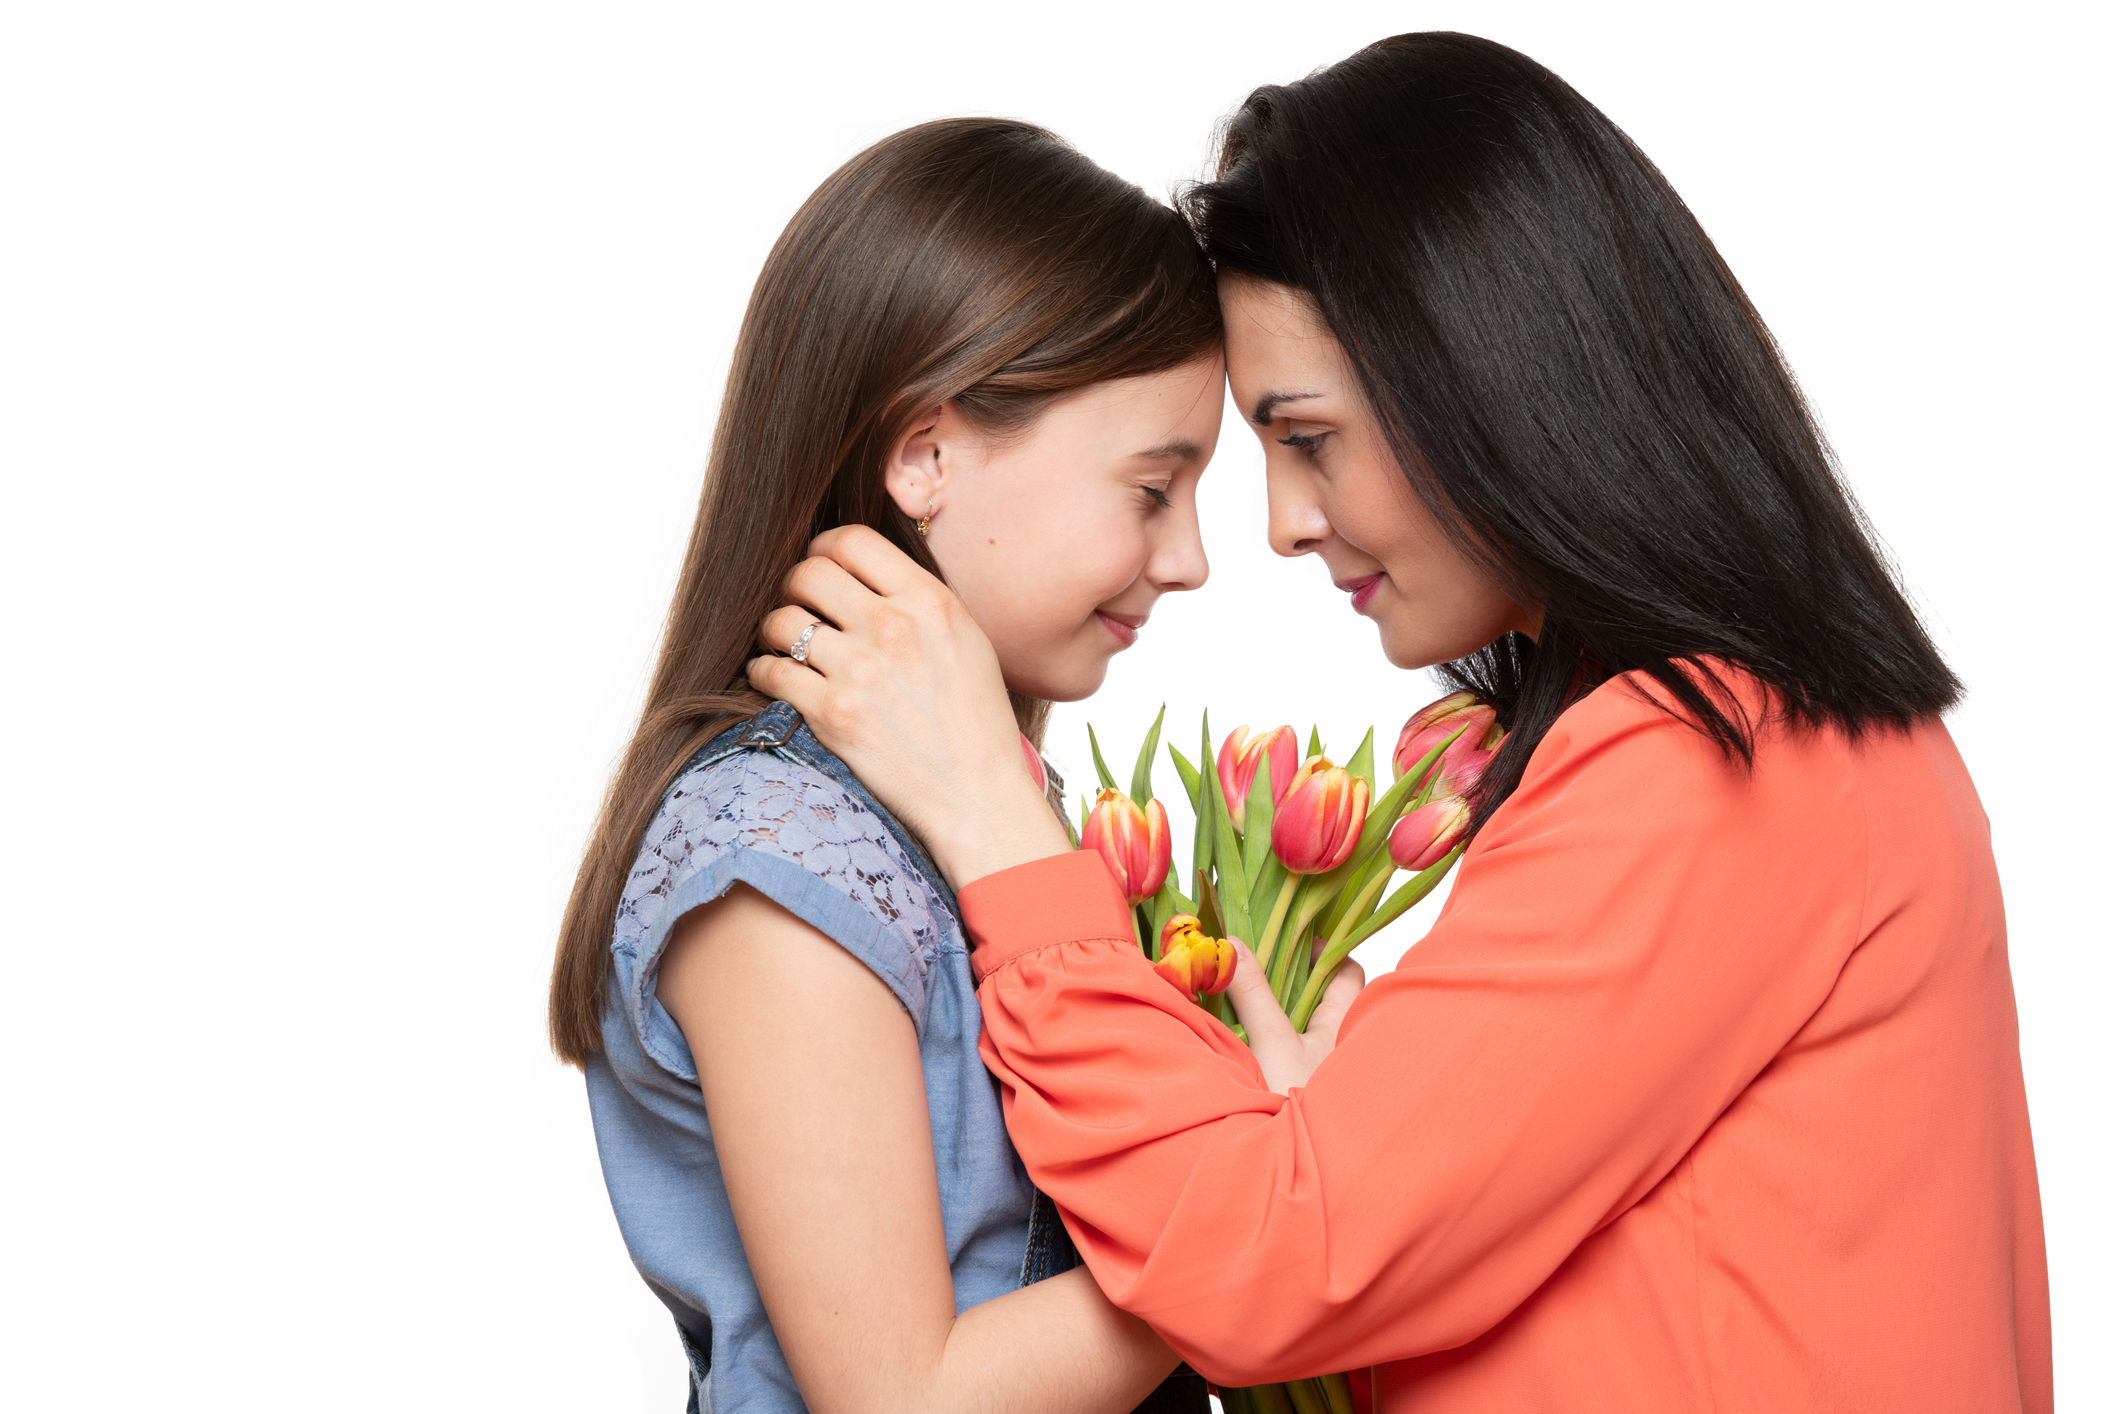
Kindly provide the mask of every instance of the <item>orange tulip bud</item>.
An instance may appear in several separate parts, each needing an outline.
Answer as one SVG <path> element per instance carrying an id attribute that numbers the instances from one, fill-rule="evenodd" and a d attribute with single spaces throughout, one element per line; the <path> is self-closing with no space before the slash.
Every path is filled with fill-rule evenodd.
<path id="1" fill-rule="evenodd" d="M 1043 794 L 1047 789 L 1048 781 L 1046 769 L 1042 757 L 1027 737 L 1020 732 L 1020 741 L 1027 769 L 1037 788 Z"/>
<path id="2" fill-rule="evenodd" d="M 1260 759 L 1267 759 L 1272 801 L 1278 806 L 1287 793 L 1297 768 L 1298 746 L 1294 729 L 1286 725 L 1248 737 L 1248 726 L 1240 726 L 1227 737 L 1215 758 L 1218 777 L 1233 825 L 1241 833 L 1244 827 L 1245 805 Z"/>
<path id="3" fill-rule="evenodd" d="M 1470 822 L 1470 811 L 1465 800 L 1455 796 L 1444 796 L 1429 802 L 1399 820 L 1390 834 L 1387 847 L 1393 861 L 1401 869 L 1417 872 L 1428 868 L 1443 858 L 1462 839 Z"/>
<path id="4" fill-rule="evenodd" d="M 1494 708 L 1478 702 L 1472 693 L 1457 692 L 1430 704 L 1411 716 L 1401 731 L 1393 756 L 1395 771 L 1403 775 L 1441 742 L 1464 730 L 1446 751 L 1446 761 L 1477 750 L 1490 750 L 1501 739 Z"/>
<path id="5" fill-rule="evenodd" d="M 1082 832 L 1082 848 L 1097 850 L 1111 870 L 1129 904 L 1139 904 L 1160 892 L 1170 868 L 1171 848 L 1167 816 L 1160 802 L 1152 798 L 1146 812 L 1124 793 L 1114 788 L 1101 789 Z"/>
<path id="6" fill-rule="evenodd" d="M 1271 842 L 1275 854 L 1292 873 L 1302 875 L 1328 872 L 1347 860 L 1357 843 L 1368 811 L 1370 796 L 1369 782 L 1322 756 L 1307 761 L 1296 773 L 1287 794 L 1274 813 Z"/>
<path id="7" fill-rule="evenodd" d="M 1226 989 L 1234 975 L 1235 949 L 1227 939 L 1211 938 L 1202 932 L 1198 917 L 1182 914 L 1173 916 L 1162 931 L 1162 957 L 1154 966 L 1155 971 L 1188 996 L 1197 993 L 1214 994 Z"/>

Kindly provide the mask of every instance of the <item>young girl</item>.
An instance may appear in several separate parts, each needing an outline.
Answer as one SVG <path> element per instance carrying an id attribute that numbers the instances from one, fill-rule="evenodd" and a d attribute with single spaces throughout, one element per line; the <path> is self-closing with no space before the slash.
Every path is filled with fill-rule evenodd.
<path id="1" fill-rule="evenodd" d="M 934 614 L 927 578 L 863 531 L 822 544 L 852 575 L 809 566 L 767 636 L 819 611 L 838 625 L 829 662 L 758 661 L 753 679 L 802 709 L 883 797 L 926 831 L 975 941 L 987 1054 L 1028 1169 L 1062 1209 L 1101 1285 L 1214 1379 L 1239 1385 L 1369 1367 L 1384 1414 L 1545 1410 L 2043 1411 L 2053 1408 L 2043 1236 L 1998 882 L 1981 804 L 1939 716 L 1959 690 L 1873 544 L 1764 326 L 1697 223 L 1642 152 L 1572 88 L 1519 53 L 1461 34 L 1395 37 L 1292 85 L 1258 90 L 1230 125 L 1221 174 L 1188 204 L 1221 277 L 1231 391 L 1266 448 L 1271 543 L 1283 555 L 1316 555 L 1399 667 L 1437 666 L 1497 704 L 1510 733 L 1474 799 L 1479 829 L 1436 927 L 1345 1013 L 1302 1045 L 1238 995 L 1252 1053 L 1144 962 L 1109 875 L 995 773 L 963 768 L 1014 743 L 964 619 Z"/>
<path id="2" fill-rule="evenodd" d="M 557 1052 L 585 1070 L 600 1152 L 617 1218 L 640 1273 L 675 1316 L 693 1371 L 694 1408 L 753 1411 L 1048 1411 L 1205 1410 L 1205 1389 L 1145 1325 L 1106 1303 L 1016 1159 L 976 1049 L 979 1019 L 956 905 L 919 841 L 883 810 L 794 714 L 744 685 L 753 632 L 814 533 L 842 522 L 871 526 L 950 583 L 988 640 L 1026 740 L 1037 739 L 1048 702 L 1088 696 L 1167 591 L 1196 589 L 1207 577 L 1193 497 L 1219 428 L 1222 388 L 1216 290 L 1181 218 L 1038 129 L 1015 122 L 958 119 L 905 130 L 852 159 L 813 195 L 783 233 L 757 283 L 732 365 L 700 506 L 647 701 L 580 871 L 563 927 L 550 995 Z M 1031 799 L 1038 763 L 1013 734 L 1001 765 Z M 778 646 L 799 661 L 830 655 L 830 636 L 806 625 Z"/>

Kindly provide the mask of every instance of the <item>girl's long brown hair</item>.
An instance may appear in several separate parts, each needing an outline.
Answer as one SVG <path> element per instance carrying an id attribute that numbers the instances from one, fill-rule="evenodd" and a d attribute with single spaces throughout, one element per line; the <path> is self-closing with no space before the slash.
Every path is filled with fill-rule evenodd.
<path id="1" fill-rule="evenodd" d="M 1020 433 L 1059 395 L 1098 382 L 1165 371 L 1202 356 L 1221 336 L 1213 278 L 1179 216 L 1038 127 L 1006 120 L 956 118 L 909 128 L 867 149 L 832 175 L 801 208 L 775 245 L 753 290 L 728 378 L 699 506 L 642 716 L 606 796 L 561 925 L 549 1001 L 550 1040 L 561 1058 L 578 1066 L 598 1050 L 614 917 L 640 842 L 672 778 L 702 745 L 765 707 L 741 676 L 760 621 L 781 602 L 779 585 L 816 533 L 840 524 L 870 524 L 933 571 L 924 542 L 884 492 L 885 458 L 916 417 L 946 400 L 991 435 Z M 1016 697 L 1018 720 L 1039 741 L 1047 703 Z"/>

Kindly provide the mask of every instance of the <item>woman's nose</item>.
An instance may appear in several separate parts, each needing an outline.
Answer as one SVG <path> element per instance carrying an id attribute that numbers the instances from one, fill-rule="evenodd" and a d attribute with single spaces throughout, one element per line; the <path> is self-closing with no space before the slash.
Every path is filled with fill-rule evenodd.
<path id="1" fill-rule="evenodd" d="M 1314 478 L 1305 470 L 1287 464 L 1288 459 L 1275 456 L 1271 447 L 1265 463 L 1269 505 L 1268 536 L 1271 548 L 1281 556 L 1292 557 L 1318 552 L 1333 532 L 1315 493 Z"/>

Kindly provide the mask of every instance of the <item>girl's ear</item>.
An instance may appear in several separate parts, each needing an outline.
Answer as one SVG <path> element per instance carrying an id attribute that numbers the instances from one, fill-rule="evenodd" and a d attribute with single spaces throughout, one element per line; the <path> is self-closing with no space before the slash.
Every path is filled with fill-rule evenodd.
<path id="1" fill-rule="evenodd" d="M 929 515 L 944 491 L 956 459 L 964 454 L 963 440 L 968 429 L 949 402 L 924 411 L 886 458 L 885 491 L 904 514 L 917 520 Z"/>

